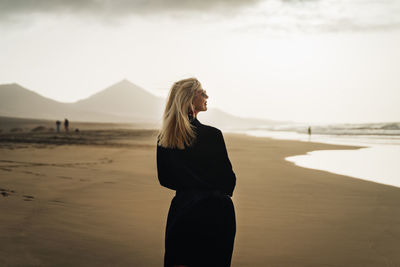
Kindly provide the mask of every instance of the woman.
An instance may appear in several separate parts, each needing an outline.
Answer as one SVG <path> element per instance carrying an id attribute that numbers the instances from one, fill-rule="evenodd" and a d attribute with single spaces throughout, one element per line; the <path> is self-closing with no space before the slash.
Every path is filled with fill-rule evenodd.
<path id="1" fill-rule="evenodd" d="M 174 83 L 170 90 L 163 118 L 163 125 L 158 135 L 157 146 L 157 169 L 159 182 L 163 186 L 176 191 L 176 194 L 172 200 L 167 219 L 164 262 L 164 267 L 186 266 L 190 267 L 203 266 L 216 266 L 221 267 L 230 266 L 236 229 L 234 206 L 231 199 L 236 182 L 236 177 L 227 154 L 222 132 L 217 128 L 201 124 L 196 117 L 199 112 L 207 110 L 207 102 L 208 96 L 197 79 L 189 78 Z"/>

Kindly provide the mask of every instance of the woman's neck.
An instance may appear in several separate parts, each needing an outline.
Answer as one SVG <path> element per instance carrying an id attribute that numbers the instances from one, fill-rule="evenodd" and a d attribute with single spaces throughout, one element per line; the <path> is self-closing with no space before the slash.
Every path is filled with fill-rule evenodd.
<path id="1" fill-rule="evenodd" d="M 197 118 L 197 114 L 200 112 L 196 110 L 192 111 L 190 109 L 189 113 L 193 118 Z"/>

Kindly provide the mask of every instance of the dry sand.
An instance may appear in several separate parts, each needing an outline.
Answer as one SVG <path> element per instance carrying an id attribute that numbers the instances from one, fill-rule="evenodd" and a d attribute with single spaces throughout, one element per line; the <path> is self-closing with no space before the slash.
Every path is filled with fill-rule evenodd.
<path id="1" fill-rule="evenodd" d="M 109 130 L 84 132 L 69 135 L 49 133 L 1 134 L 0 139 L 0 266 L 162 266 L 165 223 L 170 201 L 175 193 L 160 186 L 157 179 L 155 151 L 155 132 L 144 130 Z M 326 172 L 302 168 L 284 160 L 285 157 L 322 149 L 343 149 L 343 146 L 259 138 L 235 134 L 224 134 L 228 152 L 238 181 L 233 200 L 236 208 L 237 230 L 232 266 L 400 266 L 400 189 Z"/>

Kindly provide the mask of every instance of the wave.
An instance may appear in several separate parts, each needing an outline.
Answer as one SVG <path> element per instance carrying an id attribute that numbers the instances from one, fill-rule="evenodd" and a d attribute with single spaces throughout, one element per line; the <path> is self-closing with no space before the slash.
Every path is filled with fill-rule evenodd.
<path id="1" fill-rule="evenodd" d="M 341 124 L 319 125 L 292 124 L 269 126 L 261 126 L 252 130 L 259 130 L 282 131 L 288 131 L 300 133 L 308 133 L 309 126 L 312 134 L 342 135 L 368 135 L 391 136 L 400 136 L 400 122 L 392 122 L 390 123 L 376 123 L 354 124 Z"/>

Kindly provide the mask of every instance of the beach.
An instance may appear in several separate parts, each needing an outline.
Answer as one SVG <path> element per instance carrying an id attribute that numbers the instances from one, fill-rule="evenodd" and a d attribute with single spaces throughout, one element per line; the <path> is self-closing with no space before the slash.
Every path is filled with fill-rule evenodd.
<path id="1" fill-rule="evenodd" d="M 156 131 L 135 129 L 82 130 L 82 126 L 79 133 L 29 132 L 0 134 L 0 211 L 2 215 L 0 222 L 0 266 L 162 266 L 163 258 L 165 224 L 170 202 L 175 192 L 160 186 L 157 179 L 156 160 Z M 318 150 L 357 149 L 357 147 L 246 136 L 242 134 L 224 133 L 225 142 L 232 165 L 237 178 L 237 184 L 232 198 L 236 209 L 237 230 L 232 263 L 232 267 L 247 266 L 400 266 L 400 188 L 321 171 L 296 166 L 284 158 Z"/>

